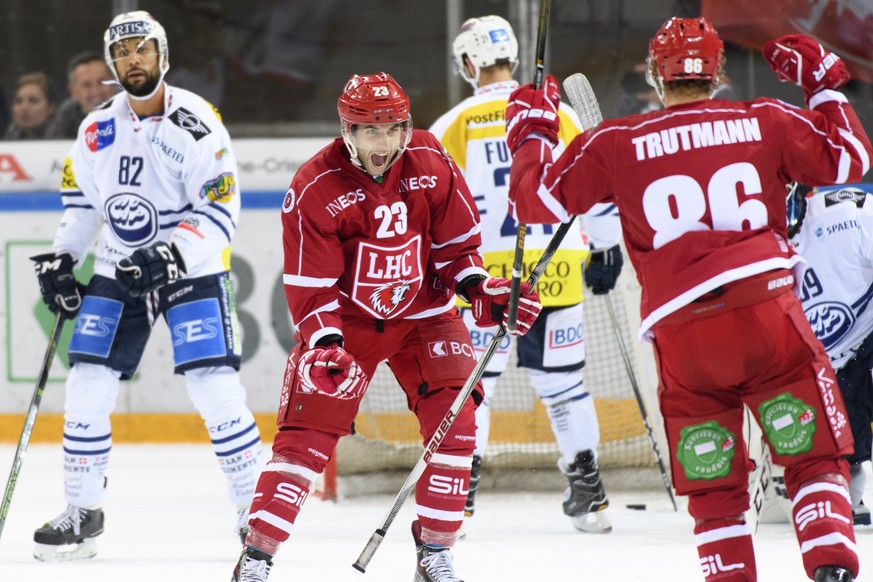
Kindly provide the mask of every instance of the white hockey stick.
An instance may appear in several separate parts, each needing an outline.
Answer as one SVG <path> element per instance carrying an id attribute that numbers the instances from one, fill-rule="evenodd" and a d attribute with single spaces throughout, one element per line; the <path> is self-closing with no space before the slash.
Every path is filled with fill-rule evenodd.
<path id="1" fill-rule="evenodd" d="M 602 123 L 603 119 L 599 104 L 591 86 L 584 74 L 580 73 L 575 73 L 564 80 L 562 84 L 570 102 L 579 119 L 584 130 L 586 130 L 596 127 Z"/>
<path id="2" fill-rule="evenodd" d="M 754 535 L 760 523 L 774 523 L 789 522 L 791 515 L 791 503 L 787 495 L 781 475 L 781 467 L 774 465 L 770 449 L 762 433 L 758 434 L 760 428 L 750 410 L 746 407 L 745 440 L 750 459 L 755 463 L 755 467 L 749 476 L 749 485 L 750 507 L 746 513 L 746 522 Z"/>

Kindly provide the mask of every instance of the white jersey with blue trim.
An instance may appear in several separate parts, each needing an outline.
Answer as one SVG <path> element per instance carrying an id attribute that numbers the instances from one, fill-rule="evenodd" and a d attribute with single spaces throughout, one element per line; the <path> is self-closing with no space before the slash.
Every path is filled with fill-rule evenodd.
<path id="1" fill-rule="evenodd" d="M 835 369 L 840 369 L 852 358 L 863 340 L 873 332 L 873 209 L 873 196 L 859 192 L 835 190 L 817 194 L 807 199 L 807 211 L 799 232 L 790 240 L 796 251 L 806 259 L 807 264 L 802 285 L 802 304 L 807 317 L 816 335 L 825 347 Z"/>
<path id="2" fill-rule="evenodd" d="M 126 93 L 122 92 L 90 114 L 81 123 L 76 141 L 65 162 L 60 191 L 65 211 L 53 244 L 55 252 L 68 252 L 77 260 L 81 260 L 99 233 L 94 273 L 113 278 L 117 261 L 137 249 L 162 241 L 170 241 L 176 244 L 186 264 L 188 278 L 226 271 L 229 267 L 229 246 L 237 224 L 240 206 L 236 161 L 228 133 L 215 109 L 195 93 L 164 84 L 164 114 L 139 119 L 130 107 Z"/>
<path id="3" fill-rule="evenodd" d="M 439 118 L 429 130 L 434 133 L 462 171 L 476 202 L 481 219 L 482 243 L 480 250 L 485 260 L 485 267 L 492 276 L 510 278 L 517 233 L 516 221 L 510 216 L 508 204 L 509 177 L 512 158 L 506 143 L 505 110 L 510 94 L 520 85 L 514 80 L 493 83 L 477 88 L 474 93 Z M 585 231 L 575 227 L 568 233 L 537 286 L 543 306 L 558 307 L 578 304 L 583 300 L 582 267 L 589 255 L 589 241 L 597 248 L 605 248 L 619 243 L 621 236 L 620 223 L 615 205 L 603 204 L 592 209 L 584 218 Z M 527 225 L 524 259 L 525 278 L 537 262 L 553 236 L 558 225 Z M 581 130 L 580 122 L 572 108 L 561 102 L 559 109 L 560 128 L 553 156 L 557 157 Z"/>

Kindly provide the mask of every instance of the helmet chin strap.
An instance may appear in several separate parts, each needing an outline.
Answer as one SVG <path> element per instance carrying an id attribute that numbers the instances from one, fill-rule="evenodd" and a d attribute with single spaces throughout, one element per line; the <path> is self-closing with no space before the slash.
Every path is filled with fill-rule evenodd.
<path id="1" fill-rule="evenodd" d="M 126 91 L 128 97 L 133 100 L 138 101 L 146 101 L 152 98 L 158 91 L 162 87 L 164 74 L 162 73 L 158 83 L 155 86 L 155 87 L 148 95 L 142 96 L 135 95 Z"/>

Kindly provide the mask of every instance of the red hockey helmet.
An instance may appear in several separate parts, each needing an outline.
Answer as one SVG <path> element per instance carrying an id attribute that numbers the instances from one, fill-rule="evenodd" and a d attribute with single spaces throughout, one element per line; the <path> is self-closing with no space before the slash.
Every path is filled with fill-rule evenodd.
<path id="1" fill-rule="evenodd" d="M 348 80 L 338 101 L 338 111 L 341 121 L 341 135 L 351 155 L 351 162 L 365 171 L 374 175 L 381 175 L 402 155 L 412 136 L 412 120 L 410 110 L 410 100 L 396 81 L 388 74 L 381 72 L 373 75 L 354 75 Z M 395 143 L 391 138 L 384 144 L 386 148 L 373 149 L 373 145 L 356 138 L 355 126 L 386 125 L 400 124 L 398 139 Z"/>
<path id="2" fill-rule="evenodd" d="M 371 124 L 402 123 L 410 120 L 410 100 L 396 81 L 388 74 L 381 72 L 373 75 L 354 75 L 348 80 L 338 101 L 338 110 L 341 120 L 348 124 Z"/>
<path id="3" fill-rule="evenodd" d="M 649 59 L 657 65 L 657 69 L 664 82 L 693 79 L 698 80 L 715 80 L 724 54 L 724 46 L 712 24 L 704 18 L 681 18 L 673 17 L 664 23 L 651 40 L 649 46 Z"/>

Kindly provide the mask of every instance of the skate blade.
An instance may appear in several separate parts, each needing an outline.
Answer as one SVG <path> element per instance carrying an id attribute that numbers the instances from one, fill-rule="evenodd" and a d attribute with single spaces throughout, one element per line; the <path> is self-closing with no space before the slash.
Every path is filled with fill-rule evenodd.
<path id="1" fill-rule="evenodd" d="M 588 533 L 606 534 L 612 531 L 612 525 L 604 511 L 599 511 L 576 516 L 570 518 L 574 528 L 580 531 Z"/>
<path id="2" fill-rule="evenodd" d="M 78 544 L 71 544 L 59 546 L 35 543 L 34 555 L 35 559 L 45 562 L 63 562 L 81 560 L 93 558 L 97 553 L 96 542 L 94 538 L 88 538 Z"/>
<path id="3" fill-rule="evenodd" d="M 461 525 L 458 531 L 458 538 L 457 536 L 458 541 L 464 541 L 467 536 L 467 523 L 468 517 L 465 517 L 461 524 Z"/>

